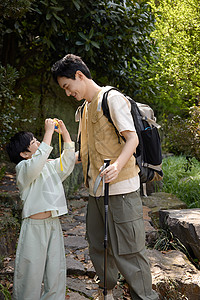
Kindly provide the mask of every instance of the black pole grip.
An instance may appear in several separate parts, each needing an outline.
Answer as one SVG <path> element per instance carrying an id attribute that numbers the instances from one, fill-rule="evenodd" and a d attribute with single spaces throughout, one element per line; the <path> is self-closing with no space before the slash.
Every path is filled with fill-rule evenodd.
<path id="1" fill-rule="evenodd" d="M 105 183 L 105 187 L 104 198 L 104 205 L 108 205 L 108 201 L 109 191 L 109 183 Z M 107 168 L 110 164 L 111 159 L 110 161 L 110 159 L 106 159 L 104 160 L 105 168 Z"/>

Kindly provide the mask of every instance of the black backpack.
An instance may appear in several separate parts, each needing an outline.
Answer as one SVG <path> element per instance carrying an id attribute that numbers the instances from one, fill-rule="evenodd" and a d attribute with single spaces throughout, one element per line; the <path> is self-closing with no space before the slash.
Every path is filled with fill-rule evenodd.
<path id="1" fill-rule="evenodd" d="M 139 175 L 141 183 L 145 183 L 156 180 L 157 182 L 163 178 L 162 165 L 162 160 L 161 143 L 159 134 L 158 129 L 161 126 L 156 123 L 156 119 L 153 111 L 149 106 L 145 104 L 137 103 L 132 99 L 126 95 L 126 97 L 129 101 L 131 105 L 131 112 L 134 122 L 136 130 L 139 140 L 139 144 L 136 150 L 136 153 L 133 154 L 140 169 Z M 116 90 L 120 92 L 117 88 L 111 88 L 104 93 L 102 101 L 102 107 L 103 113 L 108 120 L 114 127 L 119 139 L 122 138 L 125 142 L 125 138 L 119 135 L 119 133 L 117 129 L 114 125 L 111 118 L 107 101 L 108 93 L 112 90 Z"/>

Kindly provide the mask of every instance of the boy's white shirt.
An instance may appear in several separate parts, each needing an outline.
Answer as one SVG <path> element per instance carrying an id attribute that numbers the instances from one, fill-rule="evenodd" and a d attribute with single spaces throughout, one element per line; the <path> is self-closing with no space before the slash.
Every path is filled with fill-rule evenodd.
<path id="1" fill-rule="evenodd" d="M 136 131 L 132 116 L 130 111 L 131 107 L 130 103 L 122 94 L 115 90 L 111 90 L 108 95 L 108 102 L 109 110 L 113 123 L 120 133 L 127 130 L 130 131 Z M 110 184 L 109 189 L 109 195 L 126 194 L 138 190 L 140 186 L 140 182 L 139 175 L 134 177 L 114 184 Z M 110 86 L 106 86 L 101 89 L 99 96 L 97 108 L 97 111 L 101 109 L 102 100 L 104 92 L 105 92 L 111 88 Z M 88 173 L 89 179 L 89 194 L 94 196 L 93 189 L 92 181 L 90 175 L 90 169 Z M 98 197 L 104 194 L 101 187 L 97 191 L 96 196 Z"/>
<path id="2" fill-rule="evenodd" d="M 52 160 L 47 160 L 53 148 L 45 143 L 42 142 L 31 159 L 21 161 L 16 167 L 16 178 L 23 206 L 22 215 L 23 219 L 40 212 L 51 211 L 53 218 L 67 213 L 68 212 L 64 190 L 62 183 L 69 175 L 73 170 L 75 163 L 75 147 L 74 142 L 64 143 L 63 151 L 61 156 L 63 167 L 63 172 L 60 168 L 60 157 Z"/>

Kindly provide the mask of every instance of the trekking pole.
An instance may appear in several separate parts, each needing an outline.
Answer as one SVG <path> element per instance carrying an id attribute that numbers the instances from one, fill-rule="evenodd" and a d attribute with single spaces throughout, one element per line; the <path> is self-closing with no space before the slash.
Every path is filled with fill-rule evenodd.
<path id="1" fill-rule="evenodd" d="M 104 234 L 104 290 L 103 295 L 104 293 L 104 299 L 107 299 L 107 251 L 108 233 L 108 206 L 109 188 L 109 183 L 105 183 L 104 197 L 104 201 L 105 217 Z M 110 159 L 106 159 L 104 160 L 105 168 L 109 166 L 110 162 Z"/>

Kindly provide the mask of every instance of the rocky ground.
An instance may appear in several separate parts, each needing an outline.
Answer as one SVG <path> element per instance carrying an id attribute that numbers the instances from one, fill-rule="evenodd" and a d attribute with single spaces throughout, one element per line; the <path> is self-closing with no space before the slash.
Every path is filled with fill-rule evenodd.
<path id="1" fill-rule="evenodd" d="M 87 199 L 88 195 L 86 190 L 82 188 L 72 197 L 72 199 L 68 200 L 69 214 L 61 218 L 61 222 L 64 234 L 64 239 L 66 252 L 67 276 L 67 282 L 68 292 L 67 296 L 71 299 L 82 299 L 87 298 L 94 297 L 97 292 L 98 288 L 98 279 L 97 277 L 89 256 L 87 240 L 86 242 L 85 238 L 85 234 L 86 226 L 85 222 Z M 124 284 L 124 279 L 119 277 L 119 281 L 114 292 L 115 299 L 125 298 L 130 299 L 126 284 Z"/>
<path id="2" fill-rule="evenodd" d="M 186 205 L 172 195 L 163 193 L 152 193 L 152 195 L 143 199 L 143 208 L 147 246 L 151 248 L 148 249 L 148 256 L 150 261 L 153 281 L 153 287 L 159 294 L 161 300 L 200 300 L 200 272 L 187 258 L 183 253 L 177 250 L 167 251 L 158 251 L 150 247 L 156 243 L 159 238 L 157 224 L 160 211 L 173 209 L 185 212 Z M 85 218 L 88 194 L 86 189 L 83 187 L 67 199 L 69 211 L 68 215 L 60 217 L 64 236 L 67 271 L 67 292 L 66 299 L 76 300 L 83 299 L 93 299 L 98 287 L 98 281 L 88 253 L 88 245 L 85 239 Z M 9 201 L 15 202 L 19 196 L 15 184 L 15 176 L 8 173 L 6 178 L 0 182 L 0 193 L 1 199 L 6 205 L 0 206 L 0 222 L 3 217 L 10 220 L 9 211 Z M 12 293 L 14 263 L 15 243 L 9 247 L 14 250 L 4 258 L 0 266 L 0 300 L 4 299 L 1 295 L 2 288 L 5 293 Z M 127 285 L 124 278 L 119 276 L 118 284 L 114 290 L 114 299 L 130 299 Z M 193 228 L 192 235 L 195 231 L 197 241 L 195 246 L 200 248 L 200 239 L 199 222 L 200 210 L 195 211 L 197 223 L 195 223 L 192 216 L 192 224 L 198 224 Z M 191 227 L 190 219 L 191 213 L 188 209 L 189 213 L 183 222 L 184 230 Z M 4 241 L 0 235 L 0 251 L 7 250 L 1 247 L 6 245 L 8 239 Z M 17 232 L 14 232 L 15 237 Z"/>
<path id="3" fill-rule="evenodd" d="M 63 231 L 66 255 L 67 275 L 67 292 L 66 299 L 77 300 L 92 298 L 92 299 L 97 292 L 98 288 L 98 280 L 91 262 L 88 251 L 88 245 L 85 239 L 85 219 L 87 200 L 88 195 L 86 189 L 80 188 L 76 193 L 67 200 L 68 204 L 69 212 L 67 215 L 60 217 L 60 219 Z M 6 256 L 3 260 L 2 264 L 0 267 L 0 290 L 1 292 L 1 284 L 4 288 L 4 293 L 12 294 L 15 255 L 11 254 Z M 0 186 L 1 193 L 5 193 L 7 198 L 7 193 L 9 193 L 12 198 L 15 198 L 17 192 L 15 182 L 15 177 L 11 174 L 7 174 L 3 181 L 1 181 Z M 129 295 L 127 286 L 124 282 L 123 278 L 119 278 L 119 283 L 114 292 L 115 298 L 118 299 L 124 297 L 129 300 Z M 0 211 L 0 216 L 5 213 L 5 208 L 3 205 Z M 0 294 L 0 300 L 5 298 Z"/>

